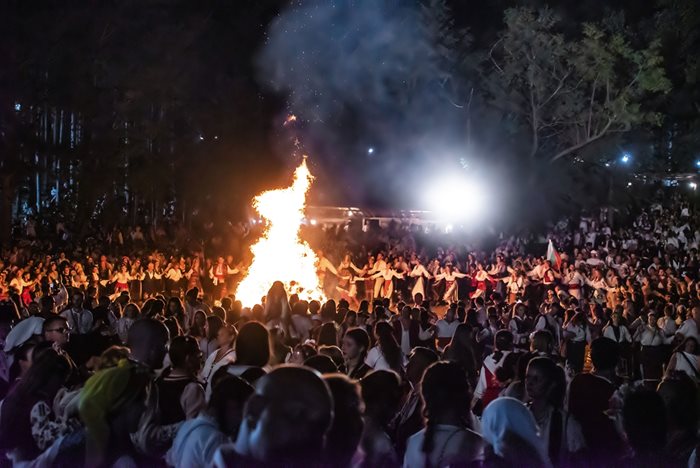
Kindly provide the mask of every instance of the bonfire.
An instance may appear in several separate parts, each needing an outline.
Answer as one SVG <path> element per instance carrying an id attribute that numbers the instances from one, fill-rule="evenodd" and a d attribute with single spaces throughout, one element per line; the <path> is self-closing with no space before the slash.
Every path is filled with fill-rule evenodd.
<path id="1" fill-rule="evenodd" d="M 250 307 L 261 302 L 261 298 L 266 295 L 273 282 L 281 281 L 289 293 L 296 293 L 303 300 L 324 300 L 324 295 L 317 273 L 317 257 L 307 242 L 300 238 L 300 229 L 305 218 L 306 196 L 314 178 L 307 167 L 306 156 L 296 169 L 291 187 L 263 192 L 254 198 L 253 207 L 265 221 L 264 233 L 251 248 L 252 262 L 239 285 L 235 294 L 244 306 Z"/>

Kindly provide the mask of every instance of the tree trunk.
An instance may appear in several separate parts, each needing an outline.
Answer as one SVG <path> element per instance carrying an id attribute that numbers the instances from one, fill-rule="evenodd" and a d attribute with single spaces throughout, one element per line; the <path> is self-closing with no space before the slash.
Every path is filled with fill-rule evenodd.
<path id="1" fill-rule="evenodd" d="M 4 246 L 8 245 L 11 239 L 12 229 L 12 210 L 13 198 L 16 191 L 16 179 L 14 174 L 4 174 L 0 179 L 0 245 Z"/>

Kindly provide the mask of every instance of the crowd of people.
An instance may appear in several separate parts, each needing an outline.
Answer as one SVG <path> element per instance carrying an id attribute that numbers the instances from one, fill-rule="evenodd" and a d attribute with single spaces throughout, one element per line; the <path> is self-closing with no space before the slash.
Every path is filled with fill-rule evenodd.
<path id="1" fill-rule="evenodd" d="M 129 254 L 122 242 L 116 250 L 92 245 L 69 253 L 44 251 L 31 241 L 2 251 L 0 268 L 0 466 L 78 466 L 101 467 L 164 466 L 393 466 L 416 467 L 467 466 L 693 466 L 697 465 L 700 298 L 698 251 L 700 235 L 691 206 L 676 193 L 639 211 L 628 225 L 612 224 L 608 209 L 555 223 L 535 244 L 544 247 L 539 255 L 532 255 L 533 240 L 506 236 L 489 253 L 456 243 L 437 247 L 422 244 L 411 227 L 383 233 L 374 244 L 341 242 L 339 236 L 319 250 L 317 269 L 326 296 L 322 301 L 297 296 L 276 281 L 259 304 L 240 304 L 233 293 L 246 268 L 234 254 L 207 259 L 201 251 L 173 252 L 142 247 Z M 543 255 L 547 239 L 556 248 Z"/>

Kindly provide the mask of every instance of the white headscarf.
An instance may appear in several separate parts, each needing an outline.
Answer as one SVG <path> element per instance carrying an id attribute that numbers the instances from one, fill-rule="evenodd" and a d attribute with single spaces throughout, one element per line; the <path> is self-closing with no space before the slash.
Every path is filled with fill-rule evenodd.
<path id="1" fill-rule="evenodd" d="M 515 434 L 530 445 L 538 454 L 540 459 L 545 461 L 546 466 L 551 466 L 548 455 L 545 449 L 545 445 L 540 437 L 539 431 L 534 418 L 530 411 L 522 402 L 514 398 L 506 397 L 501 397 L 492 401 L 484 410 L 481 423 L 483 437 L 493 448 L 495 454 L 503 457 L 504 439 L 507 433 Z"/>
<path id="2" fill-rule="evenodd" d="M 10 352 L 13 348 L 17 348 L 25 343 L 35 335 L 41 335 L 44 319 L 36 316 L 31 316 L 19 322 L 11 329 L 6 338 L 4 349 L 5 352 Z"/>

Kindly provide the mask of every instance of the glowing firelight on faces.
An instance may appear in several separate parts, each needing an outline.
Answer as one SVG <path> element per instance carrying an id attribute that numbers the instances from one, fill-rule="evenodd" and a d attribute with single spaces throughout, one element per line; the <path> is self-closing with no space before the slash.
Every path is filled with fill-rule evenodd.
<path id="1" fill-rule="evenodd" d="M 300 238 L 299 231 L 303 220 L 307 193 L 313 180 L 305 158 L 295 171 L 292 185 L 286 188 L 264 192 L 254 198 L 253 206 L 260 215 L 268 221 L 261 237 L 251 248 L 253 260 L 235 294 L 245 307 L 260 303 L 262 297 L 266 295 L 274 281 L 281 281 L 289 293 L 297 293 L 301 299 L 309 300 L 313 299 L 321 300 L 325 298 L 316 270 L 317 257 L 308 244 Z"/>

